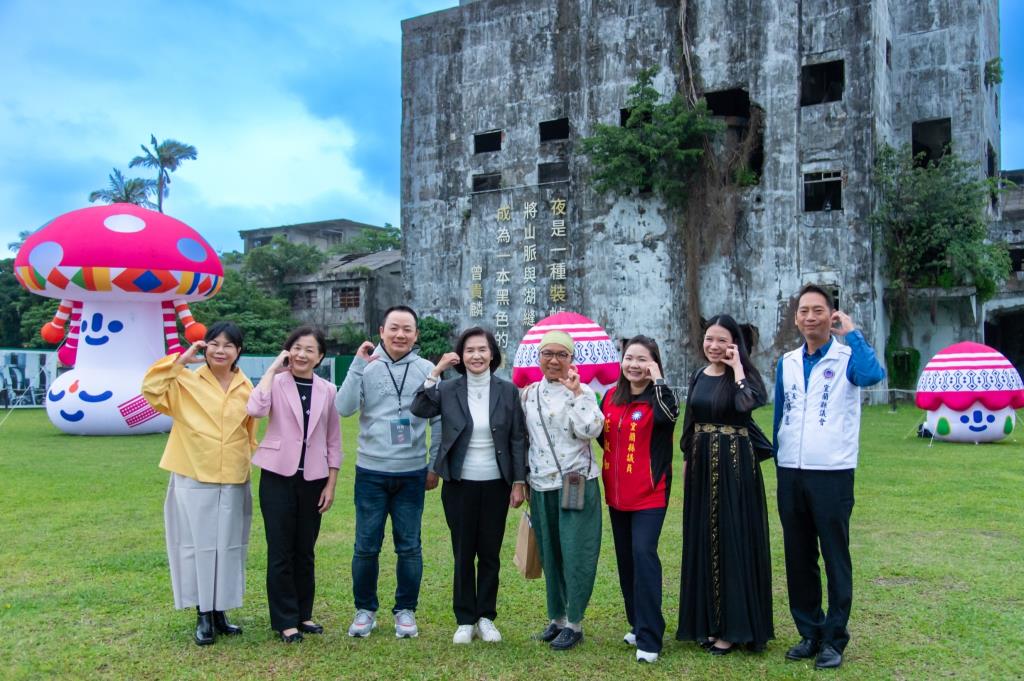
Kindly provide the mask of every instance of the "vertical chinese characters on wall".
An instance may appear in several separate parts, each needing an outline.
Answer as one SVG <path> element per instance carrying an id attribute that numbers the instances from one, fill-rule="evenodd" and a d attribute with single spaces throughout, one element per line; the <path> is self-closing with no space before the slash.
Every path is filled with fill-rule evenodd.
<path id="1" fill-rule="evenodd" d="M 501 349 L 507 353 L 540 318 L 565 310 L 569 302 L 571 269 L 570 262 L 570 231 L 567 224 L 568 202 L 564 193 L 549 190 L 542 195 L 516 199 L 509 195 L 503 195 L 498 206 L 487 213 L 485 226 L 494 246 L 481 253 L 467 253 L 471 257 L 468 308 L 471 323 L 490 326 Z"/>

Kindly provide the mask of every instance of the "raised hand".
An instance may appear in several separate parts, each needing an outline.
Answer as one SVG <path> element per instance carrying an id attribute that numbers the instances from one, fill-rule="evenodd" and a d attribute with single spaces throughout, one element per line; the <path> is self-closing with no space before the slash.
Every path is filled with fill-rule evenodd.
<path id="1" fill-rule="evenodd" d="M 458 354 L 454 352 L 448 352 L 443 355 L 432 370 L 430 375 L 434 378 L 439 378 L 444 371 L 459 364 L 461 360 Z"/>
<path id="2" fill-rule="evenodd" d="M 647 364 L 645 368 L 647 374 L 653 382 L 663 378 L 661 371 L 656 362 L 652 361 Z"/>
<path id="3" fill-rule="evenodd" d="M 206 360 L 202 357 L 196 354 L 207 347 L 207 343 L 203 340 L 199 340 L 192 344 L 185 352 L 180 355 L 176 361 L 176 363 L 184 365 L 200 363 Z"/>
<path id="4" fill-rule="evenodd" d="M 289 370 L 288 362 L 290 355 L 289 350 L 282 350 L 268 369 L 268 372 L 278 373 L 282 373 Z"/>
<path id="5" fill-rule="evenodd" d="M 852 331 L 856 330 L 856 327 L 849 315 L 836 309 L 831 316 L 831 322 L 832 330 L 840 336 L 844 336 Z"/>
<path id="6" fill-rule="evenodd" d="M 364 341 L 359 347 L 355 356 L 367 362 L 371 362 L 377 359 L 377 356 L 372 354 L 376 346 L 370 341 Z"/>
<path id="7" fill-rule="evenodd" d="M 576 396 L 582 394 L 579 372 L 574 365 L 570 365 L 568 369 L 568 377 L 558 379 L 560 383 L 572 392 Z"/>

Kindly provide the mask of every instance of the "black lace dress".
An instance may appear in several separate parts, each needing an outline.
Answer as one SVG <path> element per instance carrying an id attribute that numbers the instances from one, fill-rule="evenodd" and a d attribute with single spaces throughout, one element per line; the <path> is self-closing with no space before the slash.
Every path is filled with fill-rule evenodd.
<path id="1" fill-rule="evenodd" d="M 770 455 L 770 444 L 751 418 L 751 411 L 766 402 L 764 385 L 758 376 L 750 376 L 741 390 L 729 376 L 708 376 L 701 370 L 692 378 L 686 406 L 682 444 L 686 466 L 684 481 L 683 547 L 678 640 L 700 640 L 713 637 L 759 649 L 774 636 L 770 557 L 766 501 L 760 460 Z"/>

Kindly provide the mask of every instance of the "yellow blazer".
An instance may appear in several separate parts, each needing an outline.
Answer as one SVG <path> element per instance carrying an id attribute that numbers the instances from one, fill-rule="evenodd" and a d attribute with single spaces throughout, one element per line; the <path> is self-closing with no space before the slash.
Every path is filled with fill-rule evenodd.
<path id="1" fill-rule="evenodd" d="M 256 420 L 249 416 L 246 408 L 253 386 L 248 377 L 238 368 L 226 393 L 206 364 L 194 372 L 177 363 L 174 355 L 161 358 L 149 368 L 143 380 L 142 395 L 156 410 L 173 417 L 173 424 L 159 467 L 205 483 L 236 484 L 249 480 L 251 455 L 256 446 L 255 434 Z"/>

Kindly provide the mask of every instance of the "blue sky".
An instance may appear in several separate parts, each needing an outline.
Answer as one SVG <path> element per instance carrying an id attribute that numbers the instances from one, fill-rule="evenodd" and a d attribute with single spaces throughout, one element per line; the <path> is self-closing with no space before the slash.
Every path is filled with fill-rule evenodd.
<path id="1" fill-rule="evenodd" d="M 237 230 L 340 217 L 379 224 L 399 222 L 400 87 L 401 19 L 457 5 L 453 0 L 380 0 L 371 3 L 261 0 L 185 0 L 88 3 L 77 0 L 0 0 L 0 255 L 21 230 L 32 229 L 65 212 L 87 205 L 89 191 L 105 187 L 113 166 L 132 176 L 126 165 L 152 133 L 196 145 L 200 158 L 185 163 L 174 176 L 164 210 L 198 229 L 218 251 L 241 248 Z M 1005 79 L 1002 88 L 1002 168 L 1024 168 L 1024 41 L 1010 39 L 1024 27 L 1024 0 L 1003 0 L 1001 22 Z"/>

